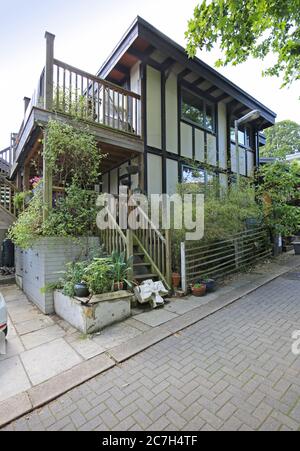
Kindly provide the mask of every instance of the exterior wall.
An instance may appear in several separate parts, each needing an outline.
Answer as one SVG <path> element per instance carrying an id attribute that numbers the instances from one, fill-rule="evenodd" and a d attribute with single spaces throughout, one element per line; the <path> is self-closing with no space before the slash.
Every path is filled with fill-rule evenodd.
<path id="1" fill-rule="evenodd" d="M 161 194 L 163 190 L 162 189 L 162 158 L 159 156 L 152 154 L 148 154 L 148 159 L 147 166 L 148 170 L 147 174 L 148 180 L 148 193 L 149 195 L 154 194 Z"/>
<path id="2" fill-rule="evenodd" d="M 167 188 L 167 194 L 173 195 L 176 191 L 177 186 L 178 182 L 178 162 L 175 160 L 167 159 L 166 166 L 166 176 L 167 180 L 166 184 Z"/>
<path id="3" fill-rule="evenodd" d="M 161 150 L 162 144 L 162 137 L 161 116 L 162 112 L 161 105 L 161 73 L 155 69 L 147 65 L 147 91 L 146 95 L 147 111 L 147 145 Z"/>
<path id="4" fill-rule="evenodd" d="M 221 102 L 221 103 L 218 104 L 218 132 L 219 154 L 219 167 L 223 169 L 227 169 L 228 166 L 227 161 L 227 145 L 228 147 L 227 140 L 227 132 L 228 134 L 227 127 L 227 109 L 225 104 Z"/>
<path id="5" fill-rule="evenodd" d="M 41 290 L 51 283 L 57 282 L 65 270 L 66 263 L 74 260 L 80 258 L 84 259 L 93 249 L 99 248 L 100 242 L 98 237 L 81 238 L 78 242 L 69 238 L 50 237 L 52 238 L 44 238 L 40 240 L 34 245 L 32 249 L 24 250 L 18 249 L 16 253 L 16 280 L 30 300 L 45 314 L 54 314 L 53 292 L 49 292 L 43 293 Z"/>
<path id="6" fill-rule="evenodd" d="M 182 71 L 178 65 L 166 73 L 148 64 L 144 66 L 138 62 L 131 70 L 130 77 L 130 88 L 141 94 L 145 102 L 143 106 L 144 110 L 142 115 L 144 123 L 142 127 L 145 131 L 145 153 L 144 158 L 145 176 L 140 181 L 138 175 L 132 177 L 132 189 L 142 185 L 138 183 L 145 179 L 144 190 L 149 194 L 166 192 L 171 194 L 176 191 L 176 186 L 181 177 L 182 167 L 188 165 L 190 160 L 192 165 L 196 164 L 211 173 L 215 173 L 219 178 L 221 186 L 228 188 L 230 175 L 237 172 L 236 167 L 234 143 L 230 142 L 230 106 L 223 102 L 215 103 L 214 131 L 211 131 L 181 118 L 181 104 L 180 93 L 181 85 L 192 91 L 192 85 L 185 81 L 180 81 L 177 74 Z M 251 176 L 254 170 L 255 160 L 255 150 L 246 149 L 241 146 L 239 166 L 241 176 Z M 114 194 L 118 193 L 120 178 L 124 173 L 123 165 L 103 177 L 103 189 Z M 252 139 L 253 149 L 255 147 Z"/>
<path id="7" fill-rule="evenodd" d="M 173 153 L 178 154 L 178 88 L 177 77 L 172 71 L 169 77 L 166 82 L 165 93 L 165 100 L 166 122 L 166 151 Z"/>

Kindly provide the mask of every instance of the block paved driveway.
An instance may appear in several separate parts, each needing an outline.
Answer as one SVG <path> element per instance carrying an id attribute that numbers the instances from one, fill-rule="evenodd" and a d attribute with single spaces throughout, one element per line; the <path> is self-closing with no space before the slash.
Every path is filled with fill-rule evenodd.
<path id="1" fill-rule="evenodd" d="M 263 287 L 227 308 L 211 316 L 191 327 L 159 343 L 119 366 L 112 369 L 64 395 L 57 400 L 7 426 L 6 430 L 165 430 L 300 430 L 300 358 L 291 353 L 292 332 L 300 329 L 300 280 L 292 277 L 282 277 Z"/>

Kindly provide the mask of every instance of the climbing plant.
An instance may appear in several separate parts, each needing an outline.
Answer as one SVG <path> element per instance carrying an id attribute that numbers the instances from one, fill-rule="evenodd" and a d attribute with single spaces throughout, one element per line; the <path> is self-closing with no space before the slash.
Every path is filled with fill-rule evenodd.
<path id="1" fill-rule="evenodd" d="M 54 120 L 50 120 L 47 126 L 45 142 L 45 155 L 48 165 L 53 172 L 56 183 L 60 185 L 65 186 L 70 183 L 73 179 L 76 179 L 76 184 L 82 188 L 88 188 L 99 181 L 100 171 L 100 167 L 103 155 L 97 145 L 96 140 L 87 127 L 84 127 L 76 122 L 77 127 Z"/>

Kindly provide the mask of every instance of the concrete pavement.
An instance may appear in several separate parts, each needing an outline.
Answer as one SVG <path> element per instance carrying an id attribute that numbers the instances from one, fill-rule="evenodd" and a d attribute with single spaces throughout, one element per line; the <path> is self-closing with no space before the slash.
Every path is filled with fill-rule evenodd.
<path id="1" fill-rule="evenodd" d="M 98 376 L 70 391 L 56 400 L 8 425 L 5 430 L 184 430 L 300 430 L 300 357 L 294 356 L 291 350 L 293 331 L 300 329 L 300 275 L 293 269 L 289 274 L 284 275 L 194 325 L 174 334 L 123 363 L 115 366 Z"/>

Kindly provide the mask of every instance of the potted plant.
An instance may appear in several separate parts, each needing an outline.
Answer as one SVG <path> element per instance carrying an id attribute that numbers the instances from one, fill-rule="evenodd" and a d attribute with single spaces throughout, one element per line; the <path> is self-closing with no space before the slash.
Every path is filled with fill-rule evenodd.
<path id="1" fill-rule="evenodd" d="M 205 295 L 206 293 L 206 285 L 204 284 L 198 283 L 194 283 L 191 288 L 192 290 L 192 294 L 197 297 L 201 297 Z"/>
<path id="2" fill-rule="evenodd" d="M 90 293 L 86 282 L 82 281 L 80 283 L 76 283 L 74 286 L 74 288 L 75 296 L 79 298 L 89 297 Z"/>
<path id="3" fill-rule="evenodd" d="M 203 277 L 196 281 L 197 283 L 204 284 L 206 287 L 206 291 L 207 293 L 211 293 L 215 291 L 216 289 L 216 282 L 214 279 L 207 277 L 209 276 L 204 275 Z"/>
<path id="4" fill-rule="evenodd" d="M 124 290 L 124 284 L 131 288 L 132 286 L 130 279 L 130 274 L 132 271 L 133 257 L 131 257 L 127 260 L 126 260 L 124 251 L 123 253 L 113 252 L 111 257 L 112 263 L 111 267 L 112 269 L 113 287 L 113 291 Z"/>
<path id="5" fill-rule="evenodd" d="M 177 289 L 179 287 L 181 280 L 181 275 L 177 272 L 173 272 L 172 275 L 172 284 L 173 288 Z"/>

